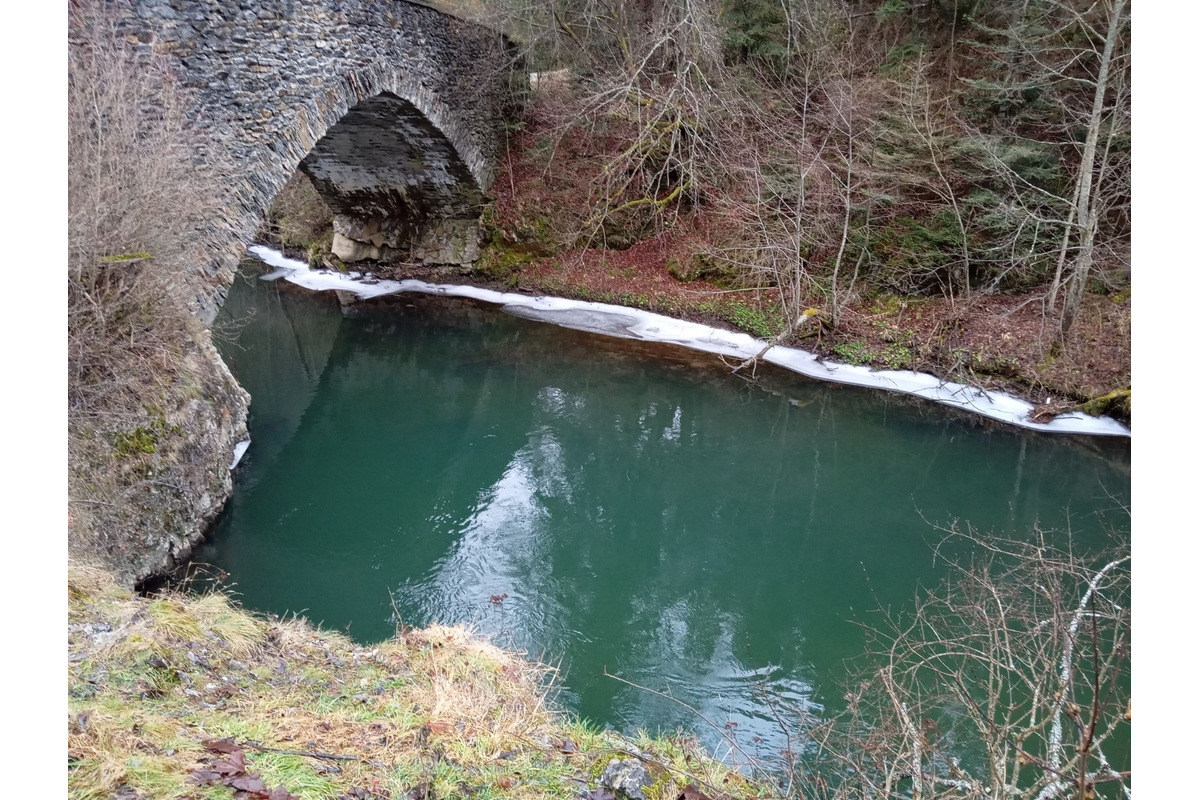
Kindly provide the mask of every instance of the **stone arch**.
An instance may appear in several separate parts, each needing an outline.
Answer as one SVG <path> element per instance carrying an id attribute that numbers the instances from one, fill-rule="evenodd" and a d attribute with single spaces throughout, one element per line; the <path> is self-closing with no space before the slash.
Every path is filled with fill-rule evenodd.
<path id="1" fill-rule="evenodd" d="M 310 0 L 245 0 L 237 5 L 204 0 L 111 0 L 121 18 L 120 35 L 141 52 L 167 54 L 191 104 L 187 114 L 194 136 L 193 161 L 216 179 L 215 213 L 197 232 L 198 266 L 191 308 L 207 323 L 214 318 L 241 257 L 276 194 L 300 164 L 315 177 L 336 211 L 341 252 L 349 258 L 400 254 L 440 263 L 473 261 L 479 236 L 476 220 L 503 151 L 505 121 L 515 77 L 524 74 L 512 43 L 501 33 L 414 0 Z M 395 132 L 386 150 L 420 168 L 418 178 L 400 176 L 392 163 L 377 161 L 379 174 L 368 176 L 370 162 L 339 159 L 337 146 L 370 139 L 370 115 L 397 120 L 405 135 Z"/>
<path id="2" fill-rule="evenodd" d="M 480 241 L 478 221 L 497 168 L 495 155 L 489 157 L 480 142 L 479 127 L 408 72 L 377 63 L 316 85 L 304 103 L 278 114 L 279 139 L 256 154 L 263 163 L 249 181 L 235 190 L 247 214 L 259 220 L 297 166 L 309 176 L 335 213 L 334 253 L 345 261 L 399 257 L 427 263 L 462 264 L 476 260 Z"/>
<path id="3" fill-rule="evenodd" d="M 398 257 L 426 263 L 468 264 L 478 256 L 480 233 L 478 223 L 496 168 L 472 139 L 467 121 L 436 94 L 401 71 L 378 66 L 348 74 L 314 96 L 297 114 L 297 150 L 307 150 L 297 162 L 335 212 L 333 252 L 344 261 Z"/>

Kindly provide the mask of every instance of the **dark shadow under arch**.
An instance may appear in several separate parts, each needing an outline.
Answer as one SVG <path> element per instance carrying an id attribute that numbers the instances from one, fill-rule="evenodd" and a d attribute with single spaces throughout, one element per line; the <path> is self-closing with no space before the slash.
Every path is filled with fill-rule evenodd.
<path id="1" fill-rule="evenodd" d="M 335 212 L 333 253 L 345 261 L 394 258 L 431 263 L 467 263 L 477 258 L 479 245 L 478 221 L 487 197 L 448 137 L 412 103 L 386 90 L 357 104 L 326 132 L 299 165 Z"/>

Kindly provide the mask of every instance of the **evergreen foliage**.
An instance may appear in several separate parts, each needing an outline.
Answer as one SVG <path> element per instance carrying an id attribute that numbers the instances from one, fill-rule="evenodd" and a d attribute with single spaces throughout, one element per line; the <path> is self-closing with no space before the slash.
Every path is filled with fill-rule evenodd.
<path id="1" fill-rule="evenodd" d="M 761 64 L 778 77 L 786 72 L 791 56 L 791 34 L 785 4 L 763 0 L 747 0 L 743 2 L 726 2 L 722 10 L 721 19 L 724 29 L 727 58 L 733 62 L 749 62 Z"/>

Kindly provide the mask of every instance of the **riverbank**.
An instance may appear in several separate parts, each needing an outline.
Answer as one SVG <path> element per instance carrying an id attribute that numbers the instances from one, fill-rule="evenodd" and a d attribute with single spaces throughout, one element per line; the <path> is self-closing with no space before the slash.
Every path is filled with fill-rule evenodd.
<path id="1" fill-rule="evenodd" d="M 1130 429 L 1113 419 L 1074 412 L 1040 419 L 1038 406 L 1022 398 L 972 385 L 951 382 L 937 376 L 899 369 L 876 370 L 865 364 L 830 362 L 817 353 L 764 340 L 743 333 L 645 311 L 638 308 L 567 298 L 505 292 L 468 283 L 433 283 L 413 278 L 381 278 L 372 273 L 328 269 L 312 270 L 304 263 L 262 245 L 251 246 L 250 252 L 273 269 L 264 279 L 284 279 L 310 290 L 338 292 L 345 302 L 370 299 L 406 292 L 414 292 L 471 298 L 501 305 L 507 313 L 611 336 L 669 343 L 713 353 L 730 360 L 730 369 L 751 371 L 760 360 L 815 379 L 910 394 L 1024 428 L 1049 432 L 1128 436 Z M 443 271 L 421 270 L 428 277 L 450 277 Z M 385 275 L 397 275 L 396 267 L 379 270 Z"/>
<path id="2" fill-rule="evenodd" d="M 139 596 L 119 587 L 105 571 L 75 566 L 68 575 L 68 783 L 71 798 L 197 797 L 360 798 L 510 797 L 515 798 L 612 797 L 622 769 L 647 798 L 762 797 L 765 790 L 705 754 L 694 740 L 684 737 L 627 739 L 589 727 L 553 710 L 550 669 L 474 638 L 461 627 L 401 631 L 393 640 L 366 647 L 297 619 L 281 620 L 248 614 L 224 594 Z"/>
<path id="3" fill-rule="evenodd" d="M 690 199 L 668 193 L 660 181 L 626 194 L 610 194 L 615 174 L 631 182 L 647 164 L 627 159 L 640 145 L 626 107 L 595 108 L 585 100 L 594 85 L 582 78 L 533 93 L 521 131 L 514 135 L 492 190 L 495 202 L 483 213 L 488 246 L 470 277 L 497 281 L 506 289 L 612 303 L 747 332 L 761 339 L 811 351 L 824 359 L 883 370 L 912 370 L 983 390 L 999 390 L 1031 402 L 1039 421 L 1079 408 L 1131 422 L 1131 284 L 1128 239 L 1118 235 L 1097 251 L 1066 337 L 1059 336 L 1065 311 L 1062 271 L 1075 256 L 1057 238 L 1052 253 L 1035 259 L 992 229 L 988 210 L 975 206 L 959 226 L 934 213 L 912 172 L 873 174 L 872 146 L 858 150 L 868 191 L 846 189 L 846 215 L 828 212 L 843 188 L 816 156 L 830 141 L 812 128 L 791 146 L 799 164 L 755 138 L 756 126 L 729 133 L 723 162 L 717 150 L 691 164 L 692 179 L 703 184 Z M 967 195 L 970 176 L 955 175 L 961 203 L 974 204 L 982 195 Z M 788 110 L 773 123 L 786 128 L 796 121 Z M 712 136 L 737 113 L 713 120 Z M 772 117 L 757 103 L 760 126 Z M 799 196 L 781 202 L 780 187 Z M 864 91 L 878 76 L 863 74 Z"/>
<path id="4" fill-rule="evenodd" d="M 754 278 L 710 255 L 721 235 L 703 214 L 681 217 L 665 230 L 646 232 L 621 243 L 571 239 L 568 207 L 580 203 L 586 163 L 567 154 L 551 180 L 536 149 L 513 147 L 494 186 L 495 202 L 484 215 L 486 247 L 477 262 L 467 267 L 431 266 L 394 262 L 341 263 L 330 252 L 330 212 L 306 177 L 298 172 L 280 194 L 259 239 L 311 267 L 370 273 L 372 279 L 470 286 L 499 293 L 550 297 L 633 309 L 750 336 L 764 344 L 803 351 L 822 364 L 836 364 L 859 385 L 893 388 L 882 373 L 917 373 L 925 376 L 918 385 L 955 385 L 945 396 L 958 396 L 962 406 L 974 411 L 979 397 L 999 392 L 1025 404 L 1005 414 L 1006 421 L 1025 420 L 1037 427 L 1063 416 L 1110 416 L 1126 427 L 1132 424 L 1131 294 L 1127 284 L 1101 284 L 1084 295 L 1069 338 L 1057 343 L 1046 286 L 1003 291 L 988 286 L 966 294 L 903 294 L 862 287 L 839 299 L 836 325 L 820 292 L 785 312 L 782 292 L 767 274 Z M 826 369 L 809 376 L 838 381 Z M 761 345 L 751 354 L 729 354 L 742 360 L 761 352 Z"/>

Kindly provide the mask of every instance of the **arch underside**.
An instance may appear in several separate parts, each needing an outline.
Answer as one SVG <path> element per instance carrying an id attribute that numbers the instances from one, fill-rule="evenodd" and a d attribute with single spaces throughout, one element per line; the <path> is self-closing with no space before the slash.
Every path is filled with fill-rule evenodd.
<path id="1" fill-rule="evenodd" d="M 478 257 L 480 242 L 479 219 L 487 197 L 450 140 L 412 103 L 390 92 L 382 92 L 355 105 L 323 136 L 299 164 L 334 212 L 334 254 L 347 263 L 367 259 L 393 259 L 435 264 L 468 264 Z"/>
<path id="2" fill-rule="evenodd" d="M 239 262 L 276 195 L 300 164 L 335 211 L 335 251 L 346 260 L 369 258 L 463 264 L 478 257 L 481 208 L 504 151 L 503 122 L 516 109 L 512 87 L 523 84 L 523 67 L 512 44 L 499 32 L 447 14 L 419 0 L 329 0 L 229 3 L 216 0 L 112 0 L 109 4 L 119 18 L 119 35 L 147 59 L 162 53 L 181 90 L 193 164 L 213 182 L 212 216 L 194 230 L 197 268 L 188 291 L 187 306 L 208 325 L 225 299 Z"/>

